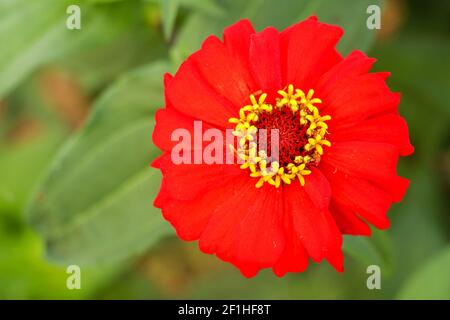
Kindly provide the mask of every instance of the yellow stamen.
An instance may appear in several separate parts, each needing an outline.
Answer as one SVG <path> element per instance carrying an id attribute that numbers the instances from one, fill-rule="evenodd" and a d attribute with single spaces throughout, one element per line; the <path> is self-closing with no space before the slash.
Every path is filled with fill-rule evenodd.
<path id="1" fill-rule="evenodd" d="M 296 156 L 293 163 L 282 166 L 278 162 L 268 158 L 266 150 L 257 150 L 257 144 L 255 140 L 258 130 L 256 125 L 262 113 L 272 113 L 273 105 L 266 103 L 267 94 L 260 91 L 249 96 L 250 103 L 239 110 L 239 118 L 230 118 L 228 122 L 236 125 L 233 133 L 239 140 L 238 150 L 232 145 L 228 146 L 244 163 L 239 167 L 244 170 L 249 170 L 250 177 L 258 179 L 255 185 L 256 188 L 260 188 L 266 183 L 279 189 L 281 182 L 285 184 L 291 184 L 293 180 L 298 179 L 301 186 L 305 185 L 305 176 L 311 174 L 310 165 L 317 165 L 324 152 L 323 146 L 330 147 L 331 143 L 326 138 L 328 126 L 326 122 L 332 119 L 329 115 L 321 116 L 319 110 L 315 105 L 322 103 L 321 99 L 313 98 L 314 90 L 310 88 L 306 94 L 300 89 L 296 89 L 290 84 L 282 90 L 277 91 L 280 97 L 276 99 L 276 108 L 289 108 L 293 114 L 298 112 L 301 126 L 306 126 L 306 134 L 307 142 L 303 147 L 302 155 Z"/>

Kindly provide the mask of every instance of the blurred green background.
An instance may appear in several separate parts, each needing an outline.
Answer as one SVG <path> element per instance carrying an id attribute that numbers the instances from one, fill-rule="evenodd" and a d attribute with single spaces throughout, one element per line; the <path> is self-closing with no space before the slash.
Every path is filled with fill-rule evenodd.
<path id="1" fill-rule="evenodd" d="M 170 298 L 337 299 L 450 298 L 450 227 L 449 204 L 450 182 L 450 1 L 362 0 L 251 0 L 0 0 L 0 299 Z M 371 239 L 354 237 L 345 239 L 346 272 L 338 275 L 326 264 L 311 264 L 307 272 L 278 278 L 266 270 L 248 281 L 233 267 L 198 251 L 196 244 L 179 241 L 151 204 L 159 186 L 159 174 L 147 166 L 159 152 L 151 143 L 154 110 L 163 105 L 162 77 L 165 71 L 174 72 L 182 60 L 198 48 L 205 37 L 212 33 L 220 36 L 224 27 L 244 17 L 249 18 L 258 30 L 270 25 L 282 29 L 314 13 L 323 21 L 343 26 L 346 33 L 338 48 L 344 54 L 358 48 L 379 59 L 374 69 L 391 71 L 390 87 L 403 93 L 400 112 L 407 119 L 415 154 L 400 161 L 399 172 L 412 180 L 406 199 L 389 210 L 393 226 L 386 232 L 375 232 Z M 382 6 L 382 30 L 366 29 L 367 8 L 371 3 Z M 66 285 L 66 267 L 72 264 L 81 265 L 81 290 L 67 290 Z M 372 264 L 381 265 L 382 290 L 368 290 L 366 267 Z M 76 3 L 81 9 L 81 30 L 68 30 L 66 7 Z"/>

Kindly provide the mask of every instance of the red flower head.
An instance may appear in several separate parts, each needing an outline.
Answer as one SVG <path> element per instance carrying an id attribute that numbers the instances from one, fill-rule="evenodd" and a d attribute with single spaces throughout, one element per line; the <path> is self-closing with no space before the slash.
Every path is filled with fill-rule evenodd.
<path id="1" fill-rule="evenodd" d="M 165 153 L 152 164 L 163 172 L 163 180 L 155 204 L 176 230 L 179 237 L 188 241 L 199 240 L 199 249 L 236 265 L 246 277 L 254 276 L 261 268 L 272 268 L 276 275 L 306 270 L 309 258 L 316 262 L 326 259 L 337 271 L 343 271 L 342 234 L 371 235 L 370 224 L 382 230 L 390 226 L 386 214 L 392 202 L 400 202 L 410 182 L 396 174 L 396 164 L 399 156 L 413 153 L 406 123 L 398 113 L 400 94 L 391 92 L 385 82 L 389 72 L 368 73 L 375 60 L 358 51 L 354 51 L 344 58 L 334 49 L 343 33 L 342 28 L 318 22 L 315 16 L 279 32 L 270 26 L 257 34 L 248 20 L 243 20 L 225 29 L 223 42 L 214 36 L 207 38 L 200 49 L 185 61 L 174 76 L 165 75 L 166 107 L 157 112 L 153 141 Z M 172 158 L 174 150 L 180 148 L 172 133 L 181 128 L 189 134 L 200 136 L 201 143 L 189 142 L 181 154 L 195 163 L 175 163 Z M 220 163 L 201 159 L 201 152 L 208 152 L 205 140 L 214 141 L 216 152 L 233 149 L 232 158 L 240 162 Z M 237 141 L 230 144 L 211 137 L 231 129 Z M 265 131 L 269 141 L 277 131 L 278 144 L 264 144 L 254 136 Z M 194 121 L 202 121 L 199 128 Z"/>

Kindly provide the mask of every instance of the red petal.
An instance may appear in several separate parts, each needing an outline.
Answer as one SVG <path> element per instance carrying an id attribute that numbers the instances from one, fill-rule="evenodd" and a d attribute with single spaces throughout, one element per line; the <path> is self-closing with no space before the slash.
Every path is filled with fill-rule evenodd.
<path id="1" fill-rule="evenodd" d="M 316 96 L 320 98 L 323 102 L 321 106 L 321 113 L 330 115 L 333 119 L 330 122 L 330 133 L 336 124 L 354 123 L 379 114 L 396 111 L 400 100 L 400 94 L 391 92 L 387 86 L 383 77 L 375 73 L 358 75 L 365 63 L 361 62 L 357 65 L 349 60 L 345 62 L 351 65 L 359 71 L 348 72 L 348 75 L 342 74 L 343 70 L 350 68 L 349 66 L 338 65 L 325 75 L 318 83 L 316 87 Z M 367 66 L 371 63 L 366 59 Z"/>
<path id="2" fill-rule="evenodd" d="M 280 257 L 273 267 L 273 271 L 278 277 L 282 277 L 288 272 L 301 272 L 305 270 L 308 266 L 308 259 L 309 257 L 298 235 L 294 228 L 292 218 L 290 214 L 285 214 L 285 222 L 284 227 L 286 238 L 286 243 Z"/>
<path id="3" fill-rule="evenodd" d="M 278 259 L 284 248 L 285 241 L 282 228 L 281 201 L 280 190 L 275 190 L 270 186 L 265 186 L 260 189 L 255 188 L 255 179 L 244 177 L 234 181 L 230 186 L 229 190 L 225 196 L 227 200 L 213 204 L 214 214 L 200 238 L 200 249 L 206 253 L 214 253 L 225 261 L 229 261 L 239 268 L 245 276 L 254 276 L 259 269 L 273 266 Z"/>
<path id="4" fill-rule="evenodd" d="M 325 154 L 322 158 L 321 164 L 325 163 L 330 166 L 332 171 L 338 171 L 350 175 L 368 180 L 390 193 L 393 201 L 400 201 L 403 197 L 409 184 L 407 180 L 398 176 L 396 172 L 396 166 L 398 158 L 398 151 L 396 147 L 390 144 L 353 141 L 347 142 L 334 142 L 332 146 Z"/>
<path id="5" fill-rule="evenodd" d="M 210 36 L 205 41 L 202 46 L 201 50 L 190 56 L 195 62 L 202 75 L 213 88 L 216 92 L 225 97 L 233 103 L 235 107 L 236 114 L 248 99 L 249 101 L 249 96 L 255 89 L 254 83 L 248 83 L 249 75 L 249 70 L 241 66 L 232 56 L 223 43 L 216 36 Z"/>
<path id="6" fill-rule="evenodd" d="M 302 243 L 293 225 L 293 218 L 291 213 L 285 212 L 283 214 L 284 217 L 285 245 L 284 249 L 278 260 L 273 267 L 273 271 L 276 275 L 280 277 L 284 276 L 288 272 L 302 272 L 307 268 L 309 256 Z"/>
<path id="7" fill-rule="evenodd" d="M 209 220 L 214 213 L 216 207 L 220 206 L 223 203 L 229 201 L 234 189 L 233 185 L 233 181 L 228 180 L 228 183 L 222 185 L 210 187 L 203 193 L 193 200 L 185 201 L 171 199 L 171 201 L 166 202 L 162 207 L 163 217 L 173 225 L 179 237 L 184 240 L 190 241 L 199 239 Z"/>
<path id="8" fill-rule="evenodd" d="M 225 45 L 233 58 L 242 70 L 250 70 L 249 61 L 249 57 L 250 39 L 251 35 L 255 32 L 249 20 L 244 19 L 226 28 L 223 35 Z M 254 85 L 254 81 L 250 75 L 251 74 L 243 74 L 248 77 L 246 80 L 250 88 L 252 88 L 251 84 Z M 259 90 L 255 86 L 254 90 Z"/>
<path id="9" fill-rule="evenodd" d="M 284 225 L 286 237 L 286 246 L 280 258 L 272 269 L 277 276 L 282 276 L 288 272 L 300 272 L 306 269 L 308 262 L 308 255 L 294 226 L 293 216 L 291 212 L 285 210 L 284 215 Z M 331 190 L 328 182 L 322 173 L 318 169 L 313 169 L 312 174 L 306 177 L 306 183 L 304 189 L 314 203 L 317 208 L 325 210 L 328 207 L 331 195 Z"/>
<path id="10" fill-rule="evenodd" d="M 167 96 L 170 101 L 177 110 L 182 113 L 193 118 L 202 120 L 222 128 L 229 127 L 228 118 L 236 116 L 235 109 L 232 103 L 216 92 L 205 80 L 198 71 L 191 59 L 183 63 L 171 82 L 166 90 Z"/>
<path id="11" fill-rule="evenodd" d="M 154 201 L 153 205 L 158 208 L 162 208 L 166 203 L 170 201 L 170 196 L 167 190 L 167 186 L 164 180 L 162 180 L 161 183 L 160 189 L 158 194 Z"/>
<path id="12" fill-rule="evenodd" d="M 362 220 L 348 207 L 343 204 L 339 204 L 337 201 L 333 200 L 330 204 L 330 212 L 339 228 L 340 231 L 344 234 L 359 235 L 363 235 L 370 236 L 371 230 L 369 226 Z"/>
<path id="13" fill-rule="evenodd" d="M 331 189 L 329 183 L 326 178 L 321 171 L 315 168 L 311 168 L 312 173 L 304 178 L 306 182 L 303 187 L 306 192 L 314 203 L 315 206 L 320 209 L 327 209 L 329 205 L 329 202 L 331 198 Z"/>
<path id="14" fill-rule="evenodd" d="M 155 117 L 156 123 L 153 131 L 152 138 L 156 146 L 165 151 L 170 151 L 180 141 L 172 141 L 171 136 L 174 130 L 181 129 L 186 129 L 191 133 L 191 137 L 195 136 L 194 135 L 194 123 L 195 119 L 182 114 L 175 109 L 169 107 L 164 109 L 160 109 L 156 112 Z M 206 123 L 202 123 L 202 127 L 201 134 L 206 130 L 212 127 Z"/>
<path id="15" fill-rule="evenodd" d="M 177 111 L 173 106 L 167 96 L 168 90 L 167 90 L 174 77 L 167 73 L 164 76 L 165 98 L 165 108 L 159 109 L 155 114 L 156 123 L 152 135 L 153 142 L 161 149 L 164 151 L 168 151 L 172 149 L 172 147 L 178 143 L 178 141 L 172 141 L 171 136 L 174 130 L 182 128 L 186 129 L 190 132 L 194 133 L 194 118 L 187 116 Z M 206 123 L 202 123 L 202 133 L 207 129 L 212 127 Z"/>
<path id="16" fill-rule="evenodd" d="M 293 218 L 293 224 L 296 231 L 304 246 L 308 253 L 315 262 L 319 262 L 324 258 L 329 258 L 335 265 L 336 269 L 341 270 L 343 265 L 339 265 L 339 261 L 342 242 L 342 236 L 327 209 L 320 209 L 315 205 L 322 200 L 310 198 L 315 195 L 308 194 L 304 188 L 303 189 L 297 181 L 292 184 L 283 186 L 285 201 L 285 212 L 290 212 Z"/>
<path id="17" fill-rule="evenodd" d="M 285 84 L 292 84 L 296 87 L 305 90 L 311 89 L 322 74 L 323 74 L 342 59 L 342 58 L 335 48 L 344 31 L 339 27 L 330 25 L 319 22 L 313 17 L 292 26 L 286 29 L 282 32 L 280 37 L 283 77 Z"/>
<path id="18" fill-rule="evenodd" d="M 182 200 L 189 200 L 194 198 L 210 188 L 219 186 L 226 183 L 243 175 L 248 178 L 248 174 L 244 171 L 240 169 L 238 165 L 232 164 L 174 164 L 171 159 L 169 152 L 168 154 L 164 155 L 162 160 L 159 162 L 162 173 L 167 186 L 167 190 L 172 198 Z"/>
<path id="19" fill-rule="evenodd" d="M 332 191 L 332 199 L 339 203 L 343 204 L 358 214 L 368 222 L 378 228 L 383 229 L 389 227 L 389 221 L 386 214 L 392 202 L 392 197 L 386 192 L 362 178 L 358 178 L 333 169 L 322 163 L 321 170 L 326 176 L 330 184 Z"/>
<path id="20" fill-rule="evenodd" d="M 169 85 L 173 79 L 173 76 L 170 74 L 165 72 L 163 81 L 164 85 L 164 92 L 165 104 L 166 108 L 171 109 L 173 109 L 173 107 L 169 100 L 167 96 L 167 89 Z"/>
<path id="21" fill-rule="evenodd" d="M 317 84 L 317 88 L 326 87 L 344 78 L 348 78 L 358 76 L 366 73 L 370 70 L 376 59 L 367 57 L 362 51 L 355 50 L 333 67 L 321 77 Z"/>
<path id="22" fill-rule="evenodd" d="M 164 159 L 167 154 L 168 153 L 164 153 L 153 160 L 150 165 L 153 169 L 154 168 L 160 169 L 161 165 L 161 163 Z"/>
<path id="23" fill-rule="evenodd" d="M 330 141 L 356 141 L 379 142 L 388 143 L 397 146 L 399 149 L 400 155 L 406 156 L 411 154 L 414 150 L 414 149 L 409 140 L 408 128 L 406 122 L 402 117 L 395 113 L 388 113 L 390 114 L 383 115 L 356 123 L 349 127 L 344 127 L 342 128 L 335 126 L 333 132 L 330 136 Z"/>
<path id="24" fill-rule="evenodd" d="M 375 72 L 374 74 L 378 75 L 380 77 L 384 80 L 386 80 L 390 77 L 391 73 L 392 72 Z"/>
<path id="25" fill-rule="evenodd" d="M 261 90 L 269 94 L 268 101 L 274 102 L 276 92 L 280 89 L 282 85 L 279 35 L 277 30 L 271 27 L 269 27 L 260 32 L 251 36 L 250 55 L 251 67 L 253 72 L 253 76 Z"/>
<path id="26" fill-rule="evenodd" d="M 283 199 L 281 195 L 281 190 L 275 190 L 270 185 L 262 189 L 256 189 L 254 186 L 254 181 L 250 181 L 250 185 L 254 188 L 249 190 L 251 194 L 247 196 L 247 201 L 260 202 L 250 206 L 249 211 L 243 210 L 246 214 L 240 223 L 238 239 L 240 239 L 237 247 L 236 264 L 245 264 L 249 270 L 257 270 L 261 268 L 273 266 L 283 251 L 285 246 L 285 240 L 284 231 L 282 227 L 282 211 Z"/>

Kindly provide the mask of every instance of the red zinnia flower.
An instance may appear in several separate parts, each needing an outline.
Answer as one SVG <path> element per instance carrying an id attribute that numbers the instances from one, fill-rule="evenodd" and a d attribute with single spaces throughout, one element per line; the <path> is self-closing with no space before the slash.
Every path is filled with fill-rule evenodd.
<path id="1" fill-rule="evenodd" d="M 388 72 L 368 73 L 375 60 L 358 51 L 354 51 L 344 58 L 334 49 L 343 33 L 341 28 L 319 22 L 313 17 L 279 32 L 270 26 L 257 34 L 248 20 L 243 20 L 225 29 L 223 42 L 214 36 L 207 38 L 200 49 L 185 61 L 174 76 L 165 75 L 166 107 L 157 112 L 153 141 L 165 153 L 152 164 L 163 172 L 161 189 L 155 203 L 174 227 L 179 237 L 188 241 L 199 240 L 199 249 L 236 265 L 246 277 L 254 276 L 261 268 L 271 268 L 279 277 L 288 272 L 301 272 L 307 267 L 309 256 L 315 263 L 325 259 L 338 271 L 343 271 L 342 234 L 371 235 L 369 224 L 383 230 L 390 225 L 386 213 L 392 202 L 400 202 L 410 182 L 396 174 L 396 165 L 399 155 L 405 156 L 413 152 L 406 123 L 398 113 L 400 94 L 391 92 L 385 82 Z M 177 143 L 170 140 L 174 129 L 183 128 L 194 134 L 194 120 L 202 120 L 202 132 L 213 127 L 222 131 L 232 128 L 239 139 L 235 152 L 245 162 L 240 164 L 173 164 L 170 151 Z M 279 158 L 272 162 L 266 152 L 256 152 L 258 145 L 249 137 L 259 129 L 279 129 Z"/>

